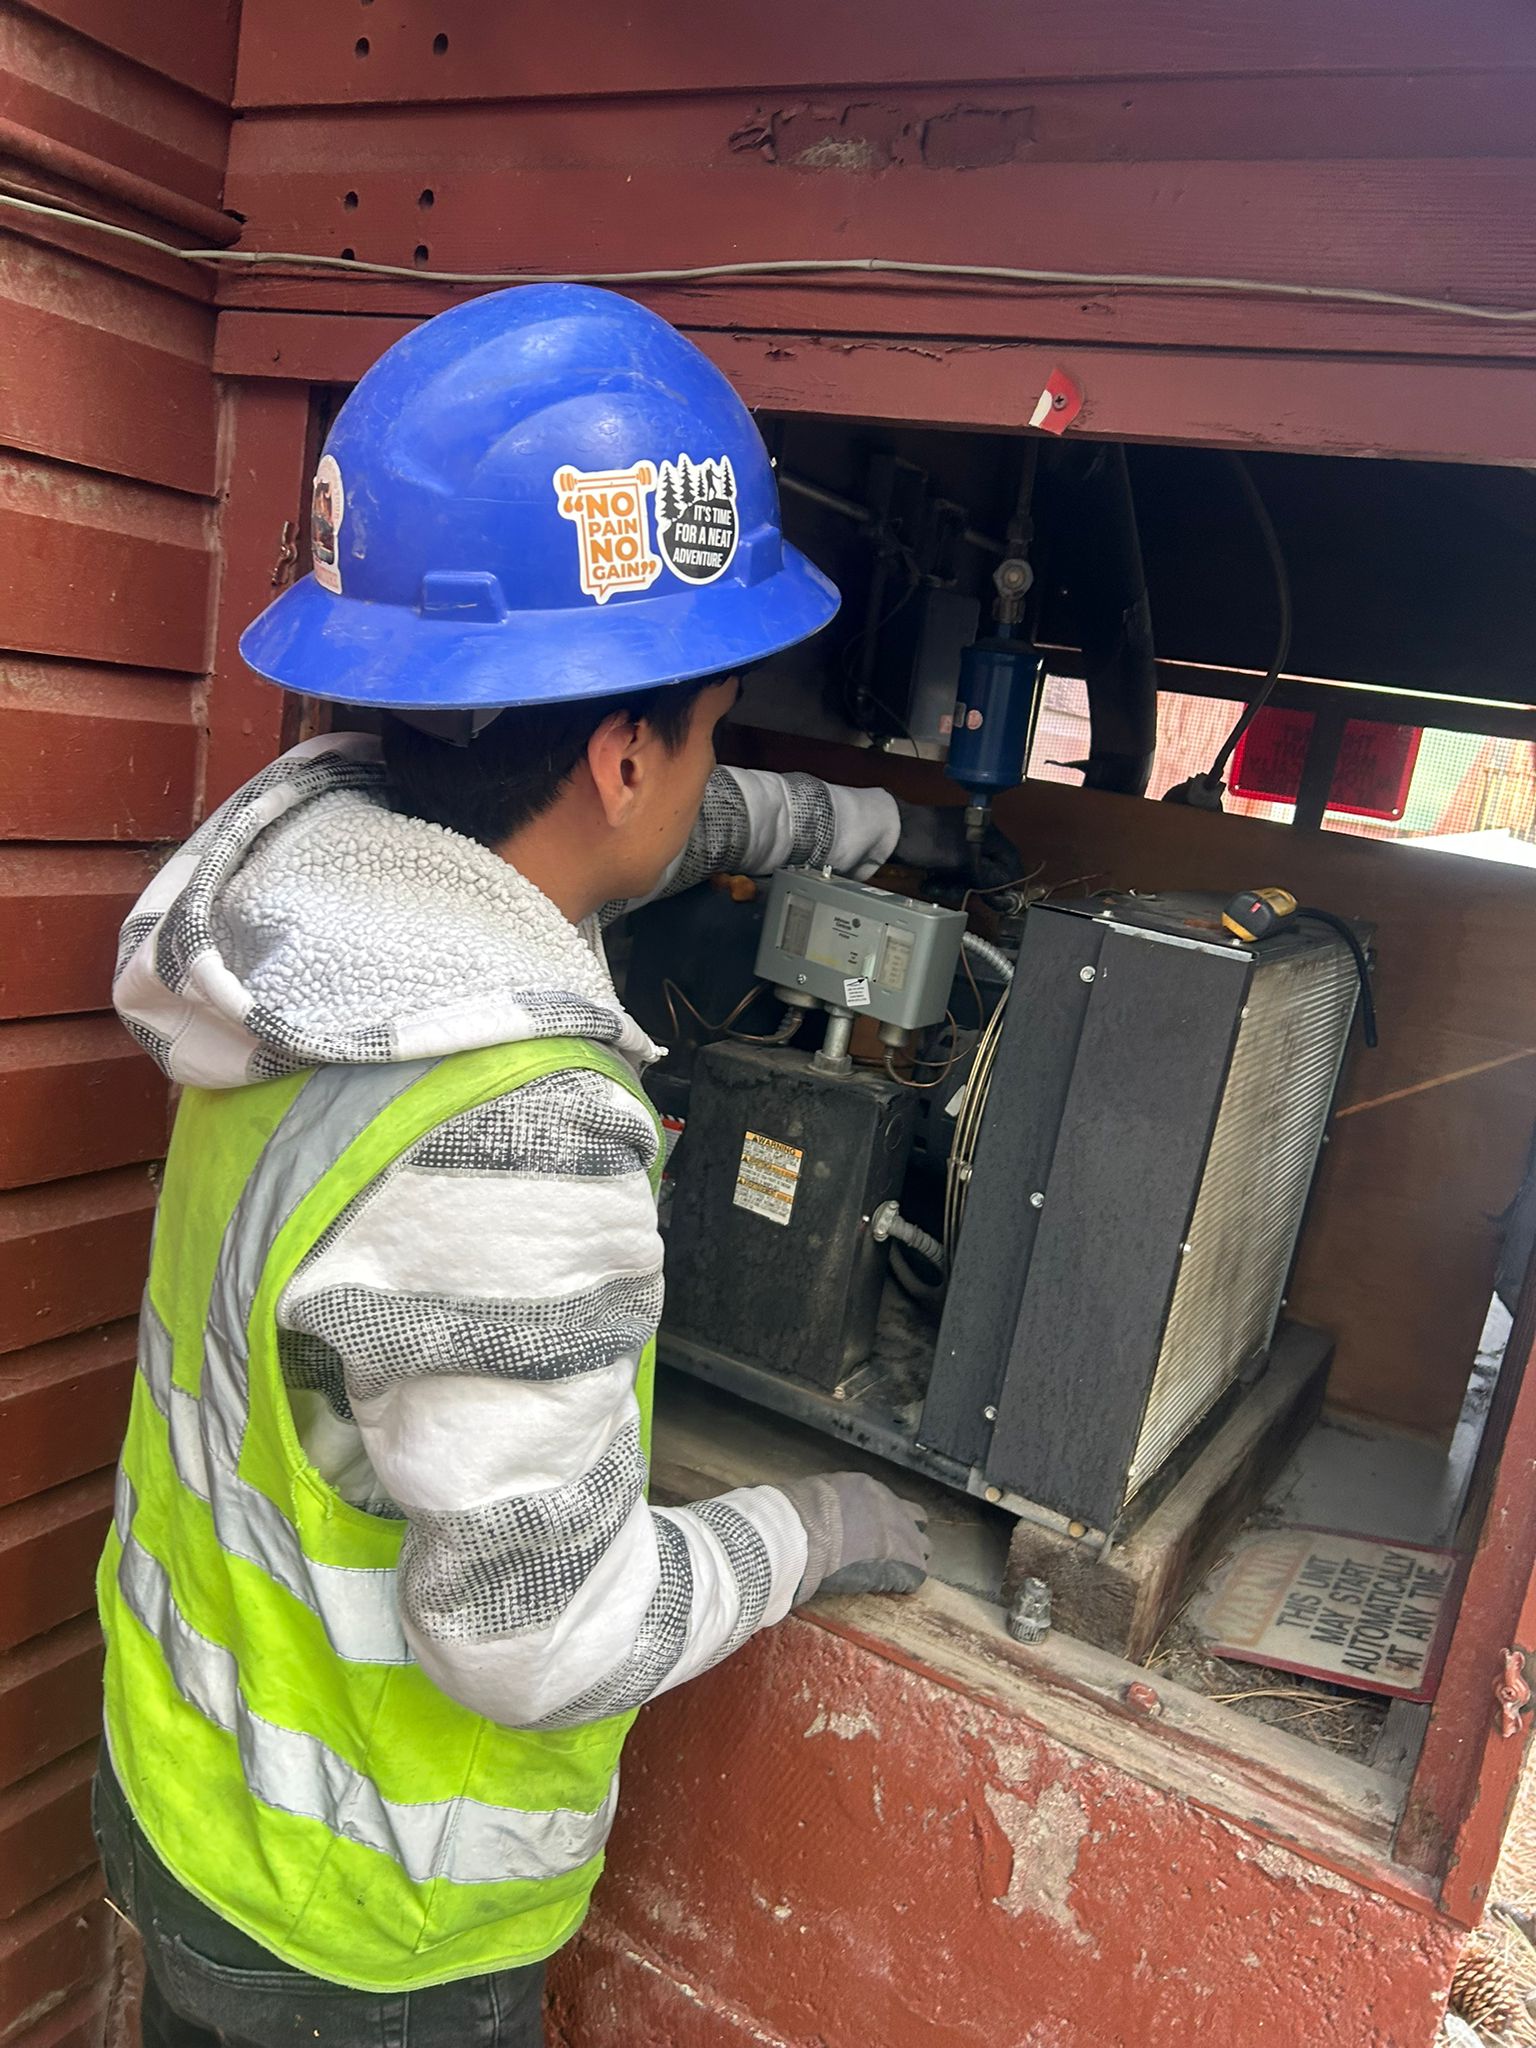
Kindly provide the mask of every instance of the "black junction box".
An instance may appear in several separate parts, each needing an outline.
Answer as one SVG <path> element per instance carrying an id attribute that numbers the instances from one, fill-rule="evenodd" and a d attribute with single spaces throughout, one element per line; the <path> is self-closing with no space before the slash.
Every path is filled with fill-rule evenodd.
<path id="1" fill-rule="evenodd" d="M 701 1051 L 695 1064 L 686 1130 L 674 1156 L 675 1195 L 668 1238 L 665 1332 L 822 1388 L 834 1388 L 870 1356 L 887 1264 L 886 1246 L 873 1240 L 868 1221 L 880 1203 L 900 1195 L 913 1135 L 913 1096 L 884 1075 L 857 1070 L 845 1076 L 820 1074 L 804 1052 L 724 1044 Z"/>

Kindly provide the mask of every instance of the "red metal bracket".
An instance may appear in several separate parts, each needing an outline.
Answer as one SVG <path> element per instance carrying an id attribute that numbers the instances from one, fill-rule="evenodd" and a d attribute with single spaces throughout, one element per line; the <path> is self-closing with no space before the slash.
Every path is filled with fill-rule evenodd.
<path id="1" fill-rule="evenodd" d="M 1493 1689 L 1500 1711 L 1499 1735 L 1505 1738 L 1517 1737 L 1522 1731 L 1521 1710 L 1531 1702 L 1532 1691 L 1525 1677 L 1525 1661 L 1523 1653 L 1516 1649 L 1506 1649 L 1503 1654 L 1503 1670 Z"/>

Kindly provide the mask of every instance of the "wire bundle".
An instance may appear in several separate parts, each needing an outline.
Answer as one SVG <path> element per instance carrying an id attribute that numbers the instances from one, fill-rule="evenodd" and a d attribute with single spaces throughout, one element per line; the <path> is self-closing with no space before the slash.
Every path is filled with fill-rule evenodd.
<path id="1" fill-rule="evenodd" d="M 953 1262 L 963 1219 L 966 1199 L 997 1052 L 1000 1042 L 1012 983 L 1005 983 L 1001 996 L 983 1028 L 957 1116 L 946 1169 L 943 1241 L 949 1258 Z"/>

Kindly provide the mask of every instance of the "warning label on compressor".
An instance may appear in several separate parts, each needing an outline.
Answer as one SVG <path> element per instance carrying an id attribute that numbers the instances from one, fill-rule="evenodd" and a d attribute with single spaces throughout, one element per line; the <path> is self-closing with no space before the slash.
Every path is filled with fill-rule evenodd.
<path id="1" fill-rule="evenodd" d="M 745 1135 L 733 1199 L 735 1205 L 783 1226 L 789 1225 L 804 1156 L 801 1150 L 749 1130 Z"/>
<path id="2" fill-rule="evenodd" d="M 1241 1539 L 1198 1611 L 1199 1626 L 1210 1647 L 1222 1656 L 1286 1669 L 1369 1691 L 1409 1698 L 1429 1698 L 1437 1681 L 1455 1553 L 1308 1528 L 1284 1528 L 1253 1533 Z"/>

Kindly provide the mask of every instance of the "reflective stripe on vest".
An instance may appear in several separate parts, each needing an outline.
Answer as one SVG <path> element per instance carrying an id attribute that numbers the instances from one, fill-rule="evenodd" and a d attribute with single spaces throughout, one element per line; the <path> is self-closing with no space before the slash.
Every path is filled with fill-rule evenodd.
<path id="1" fill-rule="evenodd" d="M 436 1877 L 463 1884 L 552 1877 L 576 1869 L 600 1852 L 611 1824 L 617 1785 L 597 1811 L 513 1812 L 464 1798 L 409 1804 L 389 1801 L 317 1739 L 279 1726 L 252 1712 L 241 1695 L 237 1662 L 228 1650 L 193 1631 L 175 1605 L 168 1573 L 132 1536 L 133 1489 L 120 1474 L 115 1515 L 123 1551 L 118 1580 L 131 1611 L 158 1640 L 182 1696 L 210 1721 L 236 1737 L 249 1790 L 271 1806 L 333 1825 L 352 1840 L 396 1859 L 418 1884 Z"/>
<path id="2" fill-rule="evenodd" d="M 296 1530 L 274 1503 L 231 1468 L 222 1472 L 218 1489 L 211 1489 L 203 1431 L 205 1413 L 216 1406 L 229 1375 L 204 1370 L 204 1394 L 195 1397 L 173 1383 L 171 1338 L 148 1296 L 141 1307 L 139 1367 L 147 1391 L 168 1425 L 171 1454 L 181 1483 L 209 1505 L 222 1549 L 257 1564 L 317 1614 L 338 1657 L 351 1661 L 404 1664 L 412 1660 L 400 1622 L 393 1569 L 336 1567 L 305 1557 Z M 245 1422 L 241 1419 L 235 1441 L 243 1442 Z"/>
<path id="3" fill-rule="evenodd" d="M 581 1041 L 542 1041 L 398 1067 L 327 1069 L 218 1096 L 188 1090 L 178 1117 L 141 1327 L 140 1363 L 111 1536 L 98 1583 L 107 1640 L 108 1735 L 119 1777 L 155 1848 L 184 1885 L 297 1968 L 372 1990 L 405 1989 L 536 1960 L 562 1944 L 581 1921 L 613 1815 L 618 1751 L 632 1714 L 548 1735 L 500 1728 L 438 1693 L 411 1656 L 398 1615 L 395 1565 L 405 1523 L 352 1508 L 321 1481 L 298 1448 L 277 1352 L 275 1307 L 282 1288 L 350 1203 L 431 1127 L 529 1080 L 573 1067 L 596 1068 L 646 1100 L 617 1058 Z M 636 1388 L 648 1436 L 650 1351 Z"/>

